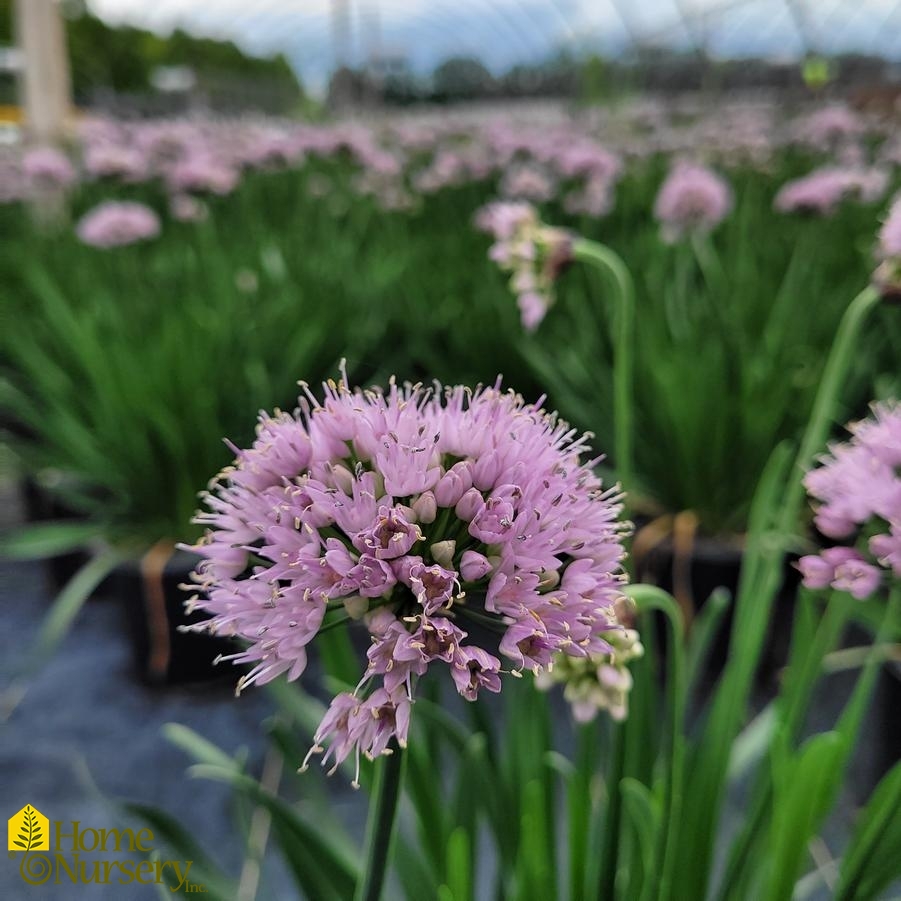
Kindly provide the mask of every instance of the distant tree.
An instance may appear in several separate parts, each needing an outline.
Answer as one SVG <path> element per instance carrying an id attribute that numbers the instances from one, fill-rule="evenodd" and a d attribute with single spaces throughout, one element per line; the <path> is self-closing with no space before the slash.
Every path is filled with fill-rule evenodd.
<path id="1" fill-rule="evenodd" d="M 580 93 L 583 100 L 589 103 L 596 103 L 603 100 L 610 94 L 610 71 L 604 59 L 595 53 L 587 57 L 582 64 L 580 74 Z"/>
<path id="2" fill-rule="evenodd" d="M 432 78 L 434 98 L 438 100 L 470 100 L 492 95 L 496 87 L 495 79 L 482 62 L 472 57 L 455 57 L 442 62 L 434 71 Z"/>
<path id="3" fill-rule="evenodd" d="M 178 29 L 167 37 L 134 27 L 112 27 L 91 13 L 83 0 L 67 0 L 63 3 L 72 74 L 73 88 L 77 100 L 84 101 L 98 88 L 107 88 L 120 92 L 139 92 L 149 90 L 151 73 L 160 65 L 185 65 L 193 69 L 202 85 L 205 80 L 227 75 L 269 81 L 280 86 L 286 95 L 293 94 L 299 102 L 303 91 L 284 55 L 262 58 L 247 56 L 233 42 L 194 37 Z M 16 38 L 13 17 L 14 0 L 0 0 L 0 44 L 12 44 Z"/>
<path id="4" fill-rule="evenodd" d="M 8 45 L 13 43 L 13 4 L 14 0 L 0 0 L 0 45 Z"/>
<path id="5" fill-rule="evenodd" d="M 339 109 L 352 106 L 368 105 L 379 100 L 379 91 L 374 81 L 367 73 L 342 66 L 333 73 L 330 79 L 327 91 L 327 106 L 332 109 Z"/>
<path id="6" fill-rule="evenodd" d="M 419 81 L 411 72 L 392 72 L 385 76 L 382 82 L 381 93 L 385 103 L 397 105 L 408 105 L 423 99 L 426 93 Z"/>

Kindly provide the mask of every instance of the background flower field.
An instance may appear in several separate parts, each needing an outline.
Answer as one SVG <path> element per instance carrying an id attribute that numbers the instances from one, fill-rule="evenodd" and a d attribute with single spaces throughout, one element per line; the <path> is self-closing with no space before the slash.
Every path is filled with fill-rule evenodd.
<path id="1" fill-rule="evenodd" d="M 478 209 L 497 197 L 538 202 L 546 219 L 619 250 L 638 282 L 637 413 L 644 440 L 637 447 L 640 483 L 651 509 L 696 511 L 710 534 L 742 531 L 752 490 L 771 448 L 805 422 L 823 360 L 848 297 L 869 272 L 875 233 L 900 179 L 895 121 L 862 116 L 836 105 L 800 109 L 792 120 L 760 103 L 725 105 L 713 114 L 644 104 L 600 114 L 559 109 L 398 116 L 395 121 L 308 126 L 272 121 L 85 122 L 73 161 L 80 178 L 67 200 L 71 224 L 23 223 L 21 205 L 7 202 L 6 281 L 19 289 L 16 316 L 34 316 L 74 356 L 69 391 L 116 375 L 115 409 L 80 410 L 39 378 L 49 345 L 37 329 L 9 349 L 37 379 L 20 387 L 24 406 L 45 392 L 60 405 L 39 413 L 46 465 L 66 470 L 74 453 L 94 481 L 112 486 L 100 445 L 142 438 L 114 459 L 133 463 L 119 501 L 129 503 L 153 452 L 157 477 L 178 488 L 172 495 L 146 485 L 159 508 L 129 519 L 159 518 L 155 537 L 176 535 L 193 507 L 197 487 L 227 459 L 218 437 L 241 443 L 258 408 L 292 407 L 297 373 L 315 385 L 346 356 L 352 381 L 437 378 L 447 383 L 490 382 L 499 374 L 527 397 L 546 391 L 563 415 L 610 447 L 612 315 L 601 286 L 580 272 L 562 276 L 559 303 L 533 338 L 525 338 L 474 222 Z M 664 241 L 653 204 L 669 169 L 687 156 L 716 168 L 734 196 L 734 206 L 719 229 L 696 240 Z M 83 246 L 76 224 L 101 204 L 125 199 L 144 204 L 158 215 L 160 232 L 116 250 Z M 861 412 L 874 391 L 889 392 L 899 339 L 895 323 L 876 323 L 847 391 L 847 416 Z M 34 173 L 28 156 L 4 169 L 5 193 L 45 191 L 58 175 Z M 779 201 L 812 172 L 827 174 L 789 210 Z M 126 309 L 116 299 L 126 287 L 134 302 Z M 195 336 L 192 352 L 184 352 L 185 328 Z M 81 443 L 65 430 L 89 429 Z M 105 346 L 104 360 L 82 345 Z M 140 414 L 141 429 L 121 427 Z M 193 221 L 179 221 L 188 200 Z M 246 362 L 230 366 L 238 346 Z"/>

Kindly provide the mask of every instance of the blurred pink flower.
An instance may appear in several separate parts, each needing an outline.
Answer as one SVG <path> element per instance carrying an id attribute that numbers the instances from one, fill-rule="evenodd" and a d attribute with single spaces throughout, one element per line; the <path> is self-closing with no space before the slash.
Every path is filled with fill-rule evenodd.
<path id="1" fill-rule="evenodd" d="M 812 555 L 802 558 L 798 565 L 809 588 L 823 588 L 829 585 L 862 600 L 877 590 L 887 569 L 901 579 L 901 406 L 893 402 L 874 406 L 872 417 L 849 426 L 852 436 L 849 442 L 832 446 L 822 465 L 807 474 L 804 485 L 816 503 L 815 525 L 823 534 L 838 540 L 858 539 L 855 547 L 839 546 L 828 548 L 817 556 Z"/>
<path id="2" fill-rule="evenodd" d="M 777 194 L 774 203 L 775 208 L 781 212 L 808 212 L 826 216 L 834 212 L 840 203 L 849 198 L 856 197 L 864 202 L 875 202 L 883 196 L 888 186 L 888 174 L 882 169 L 872 169 L 826 167 L 815 170 L 806 176 L 785 183 Z"/>
<path id="3" fill-rule="evenodd" d="M 76 233 L 83 243 L 100 248 L 109 248 L 126 245 L 156 237 L 160 231 L 160 222 L 155 212 L 141 203 L 107 201 L 94 208 L 82 217 L 76 227 Z"/>
<path id="4" fill-rule="evenodd" d="M 27 151 L 22 160 L 22 169 L 31 186 L 39 189 L 43 187 L 62 188 L 70 187 L 77 179 L 77 173 L 69 158 L 61 151 L 53 147 L 37 147 Z"/>
<path id="5" fill-rule="evenodd" d="M 692 233 L 705 233 L 711 230 L 727 216 L 732 206 L 732 195 L 728 184 L 712 170 L 697 164 L 682 162 L 676 164 L 664 182 L 656 198 L 654 209 L 655 216 L 661 224 L 664 240 L 673 241 Z"/>

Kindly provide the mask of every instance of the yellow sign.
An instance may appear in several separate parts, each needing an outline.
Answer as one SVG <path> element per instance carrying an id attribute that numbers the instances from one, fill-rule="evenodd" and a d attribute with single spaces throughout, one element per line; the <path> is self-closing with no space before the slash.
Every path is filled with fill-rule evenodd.
<path id="1" fill-rule="evenodd" d="M 30 805 L 26 805 L 16 814 L 8 820 L 8 851 L 44 851 L 49 850 L 49 820 L 38 811 Z"/>
<path id="2" fill-rule="evenodd" d="M 23 881 L 29 885 L 58 884 L 155 884 L 168 887 L 170 892 L 203 893 L 208 891 L 203 884 L 189 881 L 192 861 L 162 860 L 153 847 L 154 836 L 150 829 L 100 829 L 82 826 L 80 821 L 52 823 L 32 805 L 27 805 L 8 820 L 8 847 L 10 859 L 21 855 L 19 870 Z"/>

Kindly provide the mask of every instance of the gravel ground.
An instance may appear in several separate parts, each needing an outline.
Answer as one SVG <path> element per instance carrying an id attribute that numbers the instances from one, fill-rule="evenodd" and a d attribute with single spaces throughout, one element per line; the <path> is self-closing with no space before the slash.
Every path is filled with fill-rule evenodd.
<path id="1" fill-rule="evenodd" d="M 231 753 L 243 747 L 249 753 L 249 766 L 258 772 L 267 747 L 259 725 L 272 710 L 265 692 L 247 691 L 237 702 L 229 684 L 161 689 L 144 686 L 134 678 L 130 647 L 124 637 L 124 612 L 112 599 L 99 599 L 88 602 L 57 654 L 41 669 L 8 720 L 0 726 L 0 794 L 8 817 L 30 802 L 51 820 L 79 821 L 83 827 L 108 828 L 118 825 L 143 825 L 125 821 L 117 823 L 113 801 L 128 800 L 154 804 L 174 814 L 223 867 L 237 875 L 242 851 L 226 786 L 185 776 L 188 757 L 162 737 L 162 725 L 172 722 L 187 725 Z M 0 687 L 6 689 L 12 675 L 20 671 L 51 597 L 40 564 L 0 564 Z M 47 884 L 39 888 L 24 884 L 12 860 L 0 867 L 0 897 L 7 901 L 81 898 L 95 900 L 159 898 L 158 890 L 148 885 L 71 886 Z M 290 898 L 290 881 L 276 859 L 266 867 L 267 885 L 260 898 Z M 7 527 L 17 514 L 8 493 L 1 506 Z"/>

